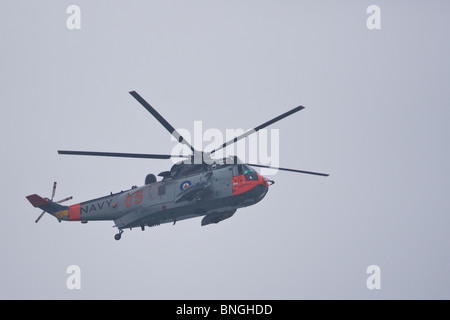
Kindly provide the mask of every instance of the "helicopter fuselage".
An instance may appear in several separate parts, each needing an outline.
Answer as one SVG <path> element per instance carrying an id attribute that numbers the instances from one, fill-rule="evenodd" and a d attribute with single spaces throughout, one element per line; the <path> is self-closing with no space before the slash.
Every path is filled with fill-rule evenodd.
<path id="1" fill-rule="evenodd" d="M 57 182 L 54 182 L 51 199 L 43 198 L 35 193 L 26 197 L 34 207 L 40 208 L 44 212 L 35 220 L 36 224 L 46 211 L 61 221 L 79 221 L 83 222 L 112 220 L 120 232 L 114 236 L 116 240 L 120 240 L 123 229 L 128 228 L 152 226 L 203 216 L 201 225 L 216 223 L 231 217 L 237 209 L 255 204 L 264 198 L 272 181 L 266 179 L 251 168 L 252 166 L 322 176 L 329 176 L 323 173 L 240 162 L 236 156 L 225 158 L 221 160 L 213 159 L 213 155 L 221 154 L 220 151 L 237 142 L 303 109 L 303 106 L 298 106 L 237 136 L 208 152 L 197 150 L 154 108 L 135 91 L 129 91 L 132 96 L 169 132 L 176 141 L 189 149 L 192 154 L 152 154 L 109 152 L 58 150 L 58 154 L 125 158 L 160 159 L 189 158 L 172 166 L 171 170 L 159 173 L 163 180 L 157 181 L 156 175 L 148 174 L 143 187 L 133 187 L 128 190 L 68 206 L 60 205 L 73 197 L 53 202 Z"/>
<path id="2" fill-rule="evenodd" d="M 150 227 L 166 223 L 174 223 L 181 220 L 203 216 L 202 225 L 216 223 L 232 216 L 238 208 L 249 206 L 259 202 L 266 194 L 268 190 L 268 181 L 253 170 L 243 170 L 243 165 L 226 165 L 219 168 L 192 175 L 173 179 L 166 179 L 107 196 L 72 205 L 54 215 L 60 220 L 88 222 L 95 220 L 114 220 L 115 226 L 119 229 L 150 226 Z"/>

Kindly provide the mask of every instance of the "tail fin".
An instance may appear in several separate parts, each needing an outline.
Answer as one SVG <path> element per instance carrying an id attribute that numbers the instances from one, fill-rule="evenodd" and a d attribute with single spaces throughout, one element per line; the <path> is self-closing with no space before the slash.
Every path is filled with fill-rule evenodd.
<path id="1" fill-rule="evenodd" d="M 49 200 L 50 199 L 40 197 L 39 195 L 35 194 L 26 197 L 31 204 L 35 207 L 37 207 L 54 216 L 60 219 L 63 217 L 68 215 L 68 207 L 59 204 Z"/>

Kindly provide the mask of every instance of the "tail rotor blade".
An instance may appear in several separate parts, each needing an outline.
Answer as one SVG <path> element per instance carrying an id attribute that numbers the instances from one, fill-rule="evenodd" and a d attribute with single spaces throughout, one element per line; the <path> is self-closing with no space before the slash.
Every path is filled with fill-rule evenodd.
<path id="1" fill-rule="evenodd" d="M 38 222 L 42 217 L 45 213 L 45 211 L 43 211 L 35 221 L 35 223 L 39 223 Z"/>
<path id="2" fill-rule="evenodd" d="M 59 203 L 57 204 L 62 203 L 70 200 L 74 198 L 71 196 L 69 197 L 68 197 L 64 199 L 60 200 L 55 203 Z"/>
<path id="3" fill-rule="evenodd" d="M 52 201 L 55 195 L 57 183 L 56 180 L 53 185 L 52 196 L 51 195 L 51 199 Z"/>

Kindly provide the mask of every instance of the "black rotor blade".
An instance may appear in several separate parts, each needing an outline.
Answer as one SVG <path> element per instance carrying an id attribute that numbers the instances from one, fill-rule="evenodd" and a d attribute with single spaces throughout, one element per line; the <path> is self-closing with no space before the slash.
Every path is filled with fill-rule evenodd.
<path id="1" fill-rule="evenodd" d="M 60 200 L 55 203 L 58 203 L 59 204 L 70 200 L 74 198 L 71 196 L 69 197 L 68 197 L 64 199 Z"/>
<path id="2" fill-rule="evenodd" d="M 151 105 L 136 92 L 134 91 L 130 91 L 129 93 L 148 111 L 164 126 L 169 133 L 177 139 L 177 141 L 189 147 L 194 154 L 196 151 L 191 144 L 182 137 L 175 128 L 166 121 Z"/>
<path id="3" fill-rule="evenodd" d="M 52 201 L 55 195 L 57 183 L 56 180 L 53 185 L 52 194 L 51 199 Z"/>
<path id="4" fill-rule="evenodd" d="M 304 107 L 303 106 L 299 106 L 295 108 L 278 116 L 270 120 L 239 136 L 232 139 L 225 143 L 221 146 L 211 151 L 210 154 L 212 154 L 217 151 L 226 147 L 260 130 L 276 122 L 293 114 L 294 113 L 304 109 Z"/>
<path id="5" fill-rule="evenodd" d="M 182 158 L 186 158 L 190 156 L 175 155 L 159 154 L 148 154 L 126 153 L 104 152 L 81 151 L 72 151 L 58 150 L 58 154 L 72 155 L 95 156 L 116 157 L 133 158 L 137 158 L 160 159 L 168 159 L 177 157 Z"/>
<path id="6" fill-rule="evenodd" d="M 45 211 L 43 211 L 38 217 L 35 221 L 35 223 L 38 223 L 39 221 L 45 213 Z"/>
<path id="7" fill-rule="evenodd" d="M 262 165 L 246 163 L 247 165 L 257 167 L 265 168 L 276 169 L 284 171 L 294 172 L 307 174 L 323 176 L 329 176 L 329 174 L 314 172 L 299 170 L 286 168 L 274 167 Z"/>

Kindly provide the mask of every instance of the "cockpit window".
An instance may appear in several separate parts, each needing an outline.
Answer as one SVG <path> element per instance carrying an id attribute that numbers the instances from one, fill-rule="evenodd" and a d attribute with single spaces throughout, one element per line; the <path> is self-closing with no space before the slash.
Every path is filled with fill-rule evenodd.
<path id="1" fill-rule="evenodd" d="M 256 171 L 252 168 L 246 165 L 242 165 L 242 166 L 244 170 L 244 174 L 249 173 L 247 172 L 252 172 L 256 173 Z"/>
<path id="2" fill-rule="evenodd" d="M 243 165 L 244 172 L 245 178 L 247 181 L 258 180 L 258 178 L 257 174 L 255 170 L 251 168 L 246 165 Z"/>

